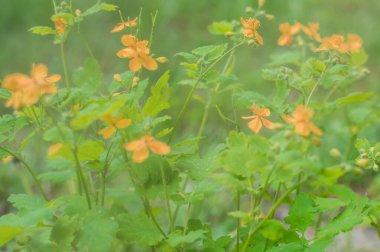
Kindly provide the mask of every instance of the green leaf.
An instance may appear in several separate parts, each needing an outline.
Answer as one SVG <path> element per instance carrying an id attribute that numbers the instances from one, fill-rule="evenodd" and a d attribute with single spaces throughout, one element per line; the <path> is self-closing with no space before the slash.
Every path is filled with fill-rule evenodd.
<path id="1" fill-rule="evenodd" d="M 101 71 L 100 66 L 97 61 L 93 58 L 90 58 L 85 61 L 83 67 L 78 68 L 73 74 L 73 81 L 75 85 L 81 88 L 82 92 L 86 93 L 87 94 L 91 94 L 98 90 L 99 86 L 102 84 L 103 80 L 103 75 Z"/>
<path id="2" fill-rule="evenodd" d="M 170 90 L 168 86 L 168 81 L 170 77 L 169 71 L 166 71 L 160 78 L 157 82 L 156 85 L 151 88 L 151 95 L 148 99 L 143 108 L 143 112 L 145 115 L 154 116 L 161 112 L 162 111 L 169 108 L 170 106 L 169 101 L 168 103 L 170 96 Z"/>
<path id="3" fill-rule="evenodd" d="M 337 99 L 336 102 L 339 104 L 343 104 L 360 103 L 365 102 L 371 100 L 369 99 L 375 95 L 375 93 L 373 92 L 369 92 L 365 93 L 359 92 L 354 92 L 356 93 L 352 93 L 342 98 Z"/>
<path id="4" fill-rule="evenodd" d="M 279 246 L 271 248 L 272 249 L 267 250 L 267 252 L 303 252 L 304 246 L 298 242 L 291 242 L 293 243 L 281 244 Z"/>
<path id="5" fill-rule="evenodd" d="M 50 27 L 44 26 L 35 26 L 31 28 L 28 31 L 32 32 L 33 34 L 44 35 L 54 34 L 56 33 L 54 29 Z"/>
<path id="6" fill-rule="evenodd" d="M 291 229 L 304 233 L 307 227 L 311 225 L 313 222 L 314 217 L 315 213 L 314 206 L 314 202 L 304 193 L 299 193 L 296 197 L 294 203 L 291 205 L 288 217 L 285 218 L 285 222 L 291 225 Z"/>
<path id="7" fill-rule="evenodd" d="M 195 231 L 191 231 L 184 235 L 183 234 L 173 233 L 169 235 L 167 240 L 166 241 L 170 246 L 175 247 L 180 244 L 185 243 L 192 243 L 205 238 L 205 235 L 203 235 L 209 231 L 203 230 L 197 230 Z"/>
<path id="8" fill-rule="evenodd" d="M 43 139 L 46 141 L 53 143 L 58 143 L 71 142 L 74 140 L 74 136 L 72 130 L 68 127 L 61 123 L 58 123 L 57 126 L 51 128 L 44 132 Z"/>
<path id="9" fill-rule="evenodd" d="M 9 99 L 11 96 L 11 92 L 3 88 L 0 88 L 0 99 Z"/>
<path id="10" fill-rule="evenodd" d="M 355 66 L 360 66 L 364 65 L 367 61 L 368 59 L 368 55 L 365 51 L 364 49 L 360 49 L 360 50 L 351 54 L 351 64 Z"/>
<path id="11" fill-rule="evenodd" d="M 192 51 L 193 54 L 206 58 L 206 56 L 208 60 L 214 60 L 218 58 L 223 55 L 223 54 L 227 48 L 227 44 L 223 44 L 219 45 L 210 45 L 197 48 Z"/>
<path id="12" fill-rule="evenodd" d="M 0 247 L 2 246 L 11 240 L 23 231 L 23 229 L 19 227 L 15 227 L 6 225 L 1 225 L 0 228 Z"/>
<path id="13" fill-rule="evenodd" d="M 98 160 L 100 156 L 104 150 L 104 143 L 99 141 L 88 141 L 78 147 L 78 159 L 81 161 L 87 161 L 94 160 Z"/>
<path id="14" fill-rule="evenodd" d="M 222 21 L 220 22 L 214 22 L 210 25 L 208 27 L 209 32 L 216 35 L 224 35 L 228 32 L 232 32 L 234 26 L 232 22 Z"/>
<path id="15" fill-rule="evenodd" d="M 8 199 L 9 202 L 16 208 L 20 211 L 24 210 L 31 211 L 41 208 L 45 207 L 46 201 L 42 198 L 37 196 L 24 194 L 12 194 Z"/>
<path id="16" fill-rule="evenodd" d="M 61 252 L 71 251 L 71 243 L 74 241 L 75 237 L 75 233 L 77 230 L 79 226 L 78 219 L 77 217 L 71 218 L 67 216 L 61 216 L 55 223 L 51 231 L 50 238 L 51 241 L 56 245 L 54 251 Z"/>
<path id="17" fill-rule="evenodd" d="M 306 249 L 302 252 L 317 252 L 326 251 L 327 248 L 331 245 L 332 241 L 333 240 L 329 238 L 325 238 L 323 239 L 319 239 L 315 240 L 312 244 L 310 244 L 308 248 L 304 248 Z"/>
<path id="18" fill-rule="evenodd" d="M 360 200 L 360 196 L 354 192 L 348 187 L 344 185 L 334 185 L 329 188 L 330 193 L 337 196 L 341 199 L 347 202 L 356 201 L 356 200 Z"/>
<path id="19" fill-rule="evenodd" d="M 262 236 L 272 241 L 277 241 L 283 237 L 285 235 L 286 231 L 285 227 L 283 225 L 280 221 L 273 219 L 266 221 L 261 227 L 259 231 Z"/>
<path id="20" fill-rule="evenodd" d="M 342 232 L 350 231 L 354 227 L 362 223 L 364 219 L 367 215 L 369 210 L 366 207 L 368 200 L 367 198 L 361 198 L 351 202 L 343 212 L 342 212 L 324 227 L 317 231 L 317 238 L 328 238 L 333 237 L 337 235 Z"/>
<path id="21" fill-rule="evenodd" d="M 118 229 L 118 225 L 112 218 L 103 216 L 96 213 L 91 213 L 93 214 L 88 215 L 83 222 L 79 231 L 76 235 L 76 240 L 80 251 L 102 252 L 106 251 L 110 251 L 112 246 L 112 242 Z"/>
<path id="22" fill-rule="evenodd" d="M 101 8 L 106 11 L 116 11 L 119 7 L 115 5 L 111 4 L 103 3 L 101 3 Z"/>
<path id="23" fill-rule="evenodd" d="M 339 199 L 333 198 L 326 198 L 316 197 L 314 200 L 316 207 L 319 212 L 334 211 L 335 211 L 344 206 L 346 206 L 346 203 L 343 201 Z"/>
<path id="24" fill-rule="evenodd" d="M 133 215 L 125 214 L 121 214 L 123 215 L 118 216 L 118 220 L 120 228 L 118 235 L 124 242 L 129 243 L 134 243 L 140 246 L 152 246 L 156 244 L 162 240 L 163 236 L 154 224 L 152 220 L 148 218 L 145 214 Z"/>

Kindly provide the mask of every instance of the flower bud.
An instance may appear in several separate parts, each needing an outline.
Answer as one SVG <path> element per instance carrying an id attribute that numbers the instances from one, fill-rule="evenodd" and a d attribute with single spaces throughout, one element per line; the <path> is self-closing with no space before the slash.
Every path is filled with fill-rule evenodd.
<path id="1" fill-rule="evenodd" d="M 122 78 L 120 74 L 114 74 L 113 79 L 118 82 L 121 83 L 122 82 Z"/>
<path id="2" fill-rule="evenodd" d="M 258 0 L 258 4 L 259 8 L 262 8 L 265 4 L 265 0 Z"/>
<path id="3" fill-rule="evenodd" d="M 358 168 L 355 168 L 353 171 L 353 173 L 357 176 L 359 176 L 363 174 L 363 173 L 362 169 Z"/>
<path id="4" fill-rule="evenodd" d="M 140 77 L 133 77 L 132 86 L 133 87 L 137 86 L 138 83 L 140 79 L 138 78 Z"/>
<path id="5" fill-rule="evenodd" d="M 330 155 L 333 157 L 340 157 L 341 156 L 341 152 L 336 148 L 332 148 L 330 151 Z"/>
<path id="6" fill-rule="evenodd" d="M 76 9 L 75 12 L 75 14 L 77 17 L 81 16 L 81 11 L 78 9 Z"/>
<path id="7" fill-rule="evenodd" d="M 373 166 L 373 170 L 377 172 L 378 170 L 379 172 L 379 166 L 375 163 Z"/>
<path id="8" fill-rule="evenodd" d="M 226 32 L 224 35 L 227 37 L 231 37 L 237 34 L 234 32 L 228 31 L 230 32 Z"/>
<path id="9" fill-rule="evenodd" d="M 245 11 L 247 14 L 252 13 L 255 11 L 251 6 L 247 6 L 245 10 Z"/>
<path id="10" fill-rule="evenodd" d="M 356 160 L 356 165 L 357 165 L 364 168 L 368 166 L 369 162 L 368 163 L 368 159 L 364 159 L 363 158 Z"/>
<path id="11" fill-rule="evenodd" d="M 265 16 L 268 21 L 270 21 L 274 19 L 274 15 L 268 14 L 265 15 Z"/>
<path id="12" fill-rule="evenodd" d="M 156 58 L 156 61 L 162 64 L 169 62 L 167 61 L 169 60 L 165 57 L 160 57 Z"/>

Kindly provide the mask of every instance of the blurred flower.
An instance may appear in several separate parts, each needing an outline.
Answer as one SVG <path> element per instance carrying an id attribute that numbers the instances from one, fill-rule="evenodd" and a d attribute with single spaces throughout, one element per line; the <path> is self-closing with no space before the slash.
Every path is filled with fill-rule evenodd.
<path id="1" fill-rule="evenodd" d="M 114 74 L 113 77 L 114 80 L 120 83 L 122 83 L 122 78 L 120 74 Z"/>
<path id="2" fill-rule="evenodd" d="M 302 136 L 308 136 L 312 133 L 313 133 L 318 136 L 322 136 L 322 131 L 311 122 L 310 121 L 314 113 L 310 108 L 306 107 L 303 105 L 298 105 L 295 110 L 291 116 L 287 115 L 283 115 L 282 117 L 284 121 L 295 126 L 295 132 Z"/>
<path id="3" fill-rule="evenodd" d="M 251 120 L 248 124 L 248 126 L 253 132 L 257 133 L 261 130 L 262 126 L 263 125 L 269 129 L 273 129 L 274 128 L 274 124 L 268 120 L 264 118 L 270 116 L 270 111 L 268 108 L 262 107 L 264 108 L 258 108 L 254 103 L 251 108 L 254 115 L 250 116 L 244 116 L 240 118 L 244 119 Z"/>
<path id="4" fill-rule="evenodd" d="M 320 42 L 321 40 L 321 38 L 318 32 L 320 27 L 318 23 L 317 23 L 312 22 L 307 25 L 309 26 L 303 26 L 301 27 L 303 31 L 306 35 L 310 37 L 316 41 Z"/>
<path id="5" fill-rule="evenodd" d="M 48 149 L 48 157 L 51 157 L 61 149 L 63 145 L 60 143 L 55 144 L 51 145 Z"/>
<path id="6" fill-rule="evenodd" d="M 60 80 L 61 76 L 57 74 L 48 76 L 48 69 L 46 65 L 42 64 L 34 64 L 32 70 L 31 77 L 24 74 L 18 73 L 12 74 L 5 77 L 2 84 L 2 87 L 10 91 L 12 94 L 10 98 L 6 103 L 6 107 L 12 107 L 15 109 L 17 109 L 37 103 L 40 97 L 45 94 L 53 94 L 57 92 L 57 90 L 54 84 Z"/>
<path id="7" fill-rule="evenodd" d="M 355 52 L 359 51 L 362 47 L 363 42 L 361 37 L 359 35 L 355 34 L 348 34 L 347 39 L 348 37 L 347 46 L 349 51 L 351 52 Z"/>
<path id="8" fill-rule="evenodd" d="M 108 126 L 98 131 L 98 134 L 102 135 L 104 138 L 104 139 L 108 139 L 115 133 L 117 129 L 120 129 L 128 127 L 131 123 L 132 122 L 131 119 L 127 119 L 122 117 L 121 115 L 117 116 L 116 117 L 111 114 L 107 114 L 102 117 L 102 121 L 104 121 Z"/>
<path id="9" fill-rule="evenodd" d="M 283 23 L 279 25 L 279 30 L 282 34 L 279 38 L 277 43 L 281 46 L 290 45 L 291 45 L 293 38 L 294 34 L 295 35 L 301 30 L 302 26 L 300 23 L 296 22 L 294 25 L 290 25 L 290 23 Z"/>
<path id="10" fill-rule="evenodd" d="M 125 28 L 128 27 L 133 27 L 137 25 L 137 18 L 138 20 L 137 16 L 135 19 L 128 21 L 117 24 L 111 31 L 113 33 L 121 31 Z"/>
<path id="11" fill-rule="evenodd" d="M 156 70 L 158 66 L 156 61 L 148 55 L 150 52 L 149 48 L 147 47 L 149 42 L 146 40 L 138 41 L 135 36 L 131 35 L 124 35 L 121 39 L 123 45 L 127 47 L 117 52 L 117 56 L 121 58 L 132 58 L 129 62 L 129 67 L 131 71 L 136 72 L 140 70 L 142 66 L 151 71 Z"/>
<path id="12" fill-rule="evenodd" d="M 165 155 L 169 153 L 170 151 L 170 147 L 164 143 L 159 141 L 155 139 L 149 134 L 145 136 L 144 136 L 139 139 L 126 144 L 125 145 L 125 149 L 130 152 L 132 152 L 132 161 L 136 163 L 141 163 L 145 161 L 149 156 L 149 150 L 159 155 Z"/>
<path id="13" fill-rule="evenodd" d="M 348 34 L 347 37 L 347 41 L 345 41 L 345 39 L 342 35 L 334 34 L 333 35 L 323 38 L 320 47 L 316 50 L 320 51 L 327 50 L 332 49 L 330 50 L 335 50 L 341 53 L 355 52 L 359 51 L 362 47 L 363 42 L 361 37 L 359 35 L 355 34 Z"/>
<path id="14" fill-rule="evenodd" d="M 240 19 L 242 24 L 245 29 L 242 30 L 243 35 L 248 38 L 253 38 L 261 45 L 263 45 L 263 39 L 259 33 L 258 34 L 257 30 L 260 26 L 260 22 L 258 19 L 250 18 L 246 19 L 242 18 Z"/>
<path id="15" fill-rule="evenodd" d="M 63 18 L 59 17 L 55 19 L 54 18 L 54 23 L 57 34 L 61 35 L 64 34 L 65 31 L 67 27 L 67 21 Z"/>

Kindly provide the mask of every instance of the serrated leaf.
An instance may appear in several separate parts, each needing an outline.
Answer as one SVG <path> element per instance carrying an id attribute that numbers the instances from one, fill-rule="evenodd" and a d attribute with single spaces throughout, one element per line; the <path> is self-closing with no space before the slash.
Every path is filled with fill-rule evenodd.
<path id="1" fill-rule="evenodd" d="M 44 35 L 55 34 L 56 32 L 53 28 L 45 26 L 33 26 L 35 27 L 31 27 L 28 31 L 32 32 L 33 34 Z"/>
<path id="2" fill-rule="evenodd" d="M 344 206 L 346 206 L 346 203 L 343 201 L 339 199 L 333 198 L 326 198 L 316 197 L 314 200 L 316 207 L 319 212 L 334 211 L 335 211 Z"/>
<path id="3" fill-rule="evenodd" d="M 87 216 L 83 222 L 79 231 L 76 235 L 76 241 L 80 250 L 81 251 L 102 252 L 106 251 L 110 251 L 112 246 L 112 242 L 118 229 L 118 224 L 112 218 L 100 215 L 94 213 Z"/>
<path id="4" fill-rule="evenodd" d="M 204 46 L 197 48 L 192 51 L 193 54 L 203 57 L 207 58 L 209 60 L 214 60 L 223 55 L 223 54 L 227 48 L 227 44 L 223 44 L 219 45 L 212 45 Z"/>
<path id="5" fill-rule="evenodd" d="M 24 194 L 12 194 L 8 199 L 9 202 L 16 208 L 20 211 L 26 210 L 28 211 L 32 211 L 41 208 L 43 208 L 46 203 L 46 201 L 42 198 L 37 196 Z"/>
<path id="6" fill-rule="evenodd" d="M 55 247 L 54 251 L 59 252 L 64 252 L 69 251 L 72 249 L 71 244 L 74 240 L 75 238 L 75 233 L 79 227 L 78 218 L 76 217 L 71 218 L 67 216 L 61 216 L 55 223 L 51 231 L 50 238 L 50 240 L 54 243 Z"/>
<path id="7" fill-rule="evenodd" d="M 209 232 L 205 230 L 194 230 L 196 231 L 191 231 L 184 235 L 183 234 L 173 233 L 169 235 L 167 240 L 166 241 L 167 243 L 173 247 L 175 247 L 180 244 L 187 243 L 192 243 L 198 240 L 204 239 L 205 238 L 205 234 Z"/>
<path id="8" fill-rule="evenodd" d="M 153 221 L 143 214 L 136 215 L 122 214 L 118 218 L 120 229 L 118 235 L 124 242 L 129 243 L 134 243 L 140 246 L 152 246 L 156 244 L 162 240 L 163 236 L 154 224 Z"/>
<path id="9" fill-rule="evenodd" d="M 161 112 L 162 111 L 169 108 L 170 107 L 169 100 L 170 94 L 170 90 L 168 86 L 168 81 L 170 77 L 169 71 L 166 71 L 160 78 L 157 82 L 156 85 L 151 88 L 151 95 L 148 99 L 143 108 L 143 112 L 145 115 L 154 116 Z"/>
<path id="10" fill-rule="evenodd" d="M 95 160 L 99 159 L 100 156 L 104 150 L 104 143 L 99 141 L 88 141 L 78 147 L 78 159 L 81 161 L 86 161 Z"/>
<path id="11" fill-rule="evenodd" d="M 73 81 L 76 86 L 81 88 L 82 91 L 88 95 L 93 93 L 98 90 L 99 86 L 102 84 L 103 80 L 103 75 L 99 65 L 97 61 L 93 58 L 90 58 L 85 61 L 83 67 L 79 67 L 73 74 Z"/>
<path id="12" fill-rule="evenodd" d="M 314 206 L 314 202 L 307 195 L 303 193 L 299 193 L 296 197 L 294 203 L 291 205 L 288 217 L 285 218 L 285 222 L 291 225 L 291 229 L 304 233 L 307 227 L 311 225 L 313 222 L 314 217 L 315 213 Z"/>
<path id="13" fill-rule="evenodd" d="M 368 200 L 367 198 L 362 198 L 351 202 L 344 211 L 343 211 L 324 227 L 317 231 L 317 238 L 326 238 L 333 237 L 342 232 L 350 231 L 354 227 L 362 223 L 364 219 L 367 215 L 369 210 L 366 207 Z"/>
<path id="14" fill-rule="evenodd" d="M 272 241 L 277 241 L 283 237 L 285 235 L 286 231 L 285 227 L 283 225 L 280 221 L 273 219 L 269 219 L 271 220 L 266 221 L 261 227 L 259 231 L 262 236 Z"/>

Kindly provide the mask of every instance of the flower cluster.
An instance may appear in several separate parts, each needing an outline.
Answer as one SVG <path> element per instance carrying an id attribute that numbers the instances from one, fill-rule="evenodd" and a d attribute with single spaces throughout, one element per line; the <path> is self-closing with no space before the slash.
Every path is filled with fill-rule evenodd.
<path id="1" fill-rule="evenodd" d="M 26 75 L 21 73 L 17 73 L 9 75 L 5 77 L 2 83 L 2 87 L 10 91 L 12 95 L 6 103 L 6 107 L 12 107 L 17 110 L 23 107 L 32 105 L 38 102 L 41 96 L 45 94 L 55 94 L 57 90 L 54 84 L 60 80 L 61 76 L 57 74 L 52 75 L 48 77 L 48 69 L 46 65 L 42 64 L 35 64 L 32 69 L 31 76 Z"/>
<path id="2" fill-rule="evenodd" d="M 319 24 L 315 23 L 310 23 L 306 26 L 296 21 L 292 26 L 290 23 L 284 23 L 280 24 L 279 29 L 282 34 L 279 38 L 277 43 L 281 46 L 291 45 L 293 41 L 294 36 L 298 34 L 302 31 L 306 35 L 312 39 L 320 44 L 316 51 L 335 50 L 341 53 L 356 52 L 361 49 L 363 43 L 361 37 L 356 34 L 348 34 L 346 40 L 344 36 L 336 34 L 322 38 L 319 33 Z"/>

